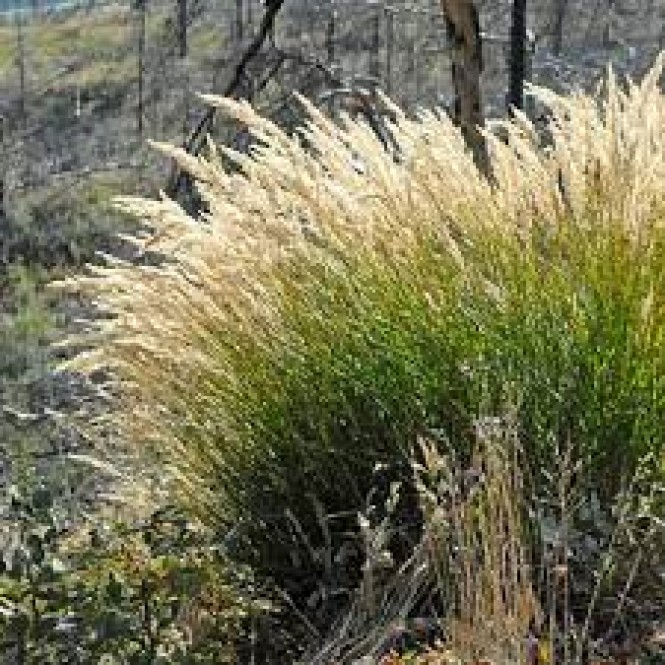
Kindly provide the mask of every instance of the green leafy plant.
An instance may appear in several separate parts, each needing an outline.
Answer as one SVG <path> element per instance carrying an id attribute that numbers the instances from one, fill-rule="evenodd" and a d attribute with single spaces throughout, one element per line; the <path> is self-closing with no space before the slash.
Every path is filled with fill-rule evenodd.
<path id="1" fill-rule="evenodd" d="M 102 662 L 141 665 L 191 664 L 237 662 L 236 648 L 247 628 L 247 617 L 264 615 L 272 607 L 261 599 L 248 571 L 230 564 L 226 556 L 203 531 L 174 511 L 162 508 L 143 523 L 129 525 L 108 519 L 66 526 L 57 517 L 52 495 L 39 489 L 26 499 L 15 493 L 4 522 L 12 521 L 16 530 L 4 544 L 0 582 L 1 632 L 4 654 L 12 654 L 19 665 Z"/>

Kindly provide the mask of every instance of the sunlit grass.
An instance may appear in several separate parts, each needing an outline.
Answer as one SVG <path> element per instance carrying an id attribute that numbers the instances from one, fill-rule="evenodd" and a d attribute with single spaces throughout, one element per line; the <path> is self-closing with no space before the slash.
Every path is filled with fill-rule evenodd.
<path id="1" fill-rule="evenodd" d="M 311 535 L 317 524 L 314 495 L 332 512 L 356 509 L 366 494 L 375 463 L 405 459 L 419 434 L 437 428 L 463 446 L 479 413 L 515 403 L 517 430 L 536 478 L 556 452 L 551 441 L 567 441 L 587 463 L 589 483 L 611 498 L 645 452 L 662 456 L 665 395 L 663 388 L 664 279 L 665 104 L 658 87 L 660 64 L 639 84 L 624 92 L 611 75 L 600 103 L 586 97 L 561 98 L 542 90 L 539 94 L 552 110 L 550 147 L 541 146 L 534 128 L 522 117 L 504 127 L 507 143 L 489 134 L 492 180 L 478 172 L 450 120 L 429 112 L 412 121 L 399 114 L 391 129 L 401 150 L 398 157 L 385 152 L 368 127 L 351 121 L 341 130 L 305 103 L 311 119 L 300 140 L 289 137 L 246 105 L 212 97 L 206 100 L 247 125 L 259 141 L 249 156 L 225 152 L 240 170 L 224 172 L 214 150 L 208 158 L 193 159 L 172 148 L 160 146 L 195 174 L 210 212 L 198 222 L 170 201 L 123 200 L 121 206 L 146 221 L 152 231 L 134 241 L 139 249 L 162 253 L 167 259 L 159 268 L 114 262 L 66 285 L 91 294 L 110 319 L 90 327 L 90 349 L 73 363 L 84 372 L 108 368 L 120 395 L 109 423 L 146 458 L 157 456 L 176 493 L 204 520 L 224 528 L 245 520 L 249 549 L 261 565 L 289 564 L 289 541 L 281 520 L 288 508 Z"/>

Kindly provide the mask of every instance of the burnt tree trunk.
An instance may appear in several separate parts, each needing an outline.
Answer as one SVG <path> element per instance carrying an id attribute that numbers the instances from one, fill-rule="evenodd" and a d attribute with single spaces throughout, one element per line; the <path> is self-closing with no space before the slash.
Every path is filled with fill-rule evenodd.
<path id="1" fill-rule="evenodd" d="M 526 16 L 527 0 L 513 0 L 511 30 L 510 39 L 509 88 L 507 101 L 509 110 L 513 109 L 524 110 L 524 84 L 526 76 L 526 56 L 527 31 Z"/>
<path id="2" fill-rule="evenodd" d="M 483 67 L 482 44 L 478 12 L 473 0 L 441 0 L 448 36 L 451 43 L 452 75 L 454 90 L 453 119 L 460 127 L 466 142 L 473 154 L 476 163 L 481 170 L 486 171 L 488 162 L 485 142 L 480 129 L 484 123 L 484 119 L 480 81 Z"/>
<path id="3" fill-rule="evenodd" d="M 326 30 L 326 47 L 327 63 L 332 64 L 335 59 L 336 21 L 337 17 L 335 5 L 330 8 Z"/>
<path id="4" fill-rule="evenodd" d="M 138 14 L 138 21 L 137 68 L 138 84 L 137 117 L 137 132 L 140 138 L 143 134 L 144 126 L 144 90 L 145 58 L 146 24 L 146 4 L 147 0 L 136 0 L 135 7 Z"/>
<path id="5" fill-rule="evenodd" d="M 188 50 L 188 36 L 187 32 L 188 24 L 188 13 L 187 0 L 178 0 L 177 4 L 178 10 L 178 50 L 180 58 L 186 58 Z"/>

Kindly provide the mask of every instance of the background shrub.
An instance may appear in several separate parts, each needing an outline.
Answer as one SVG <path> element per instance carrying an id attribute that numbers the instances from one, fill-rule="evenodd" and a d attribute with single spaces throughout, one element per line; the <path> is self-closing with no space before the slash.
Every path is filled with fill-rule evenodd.
<path id="1" fill-rule="evenodd" d="M 42 665 L 67 663 L 190 664 L 238 663 L 238 646 L 249 642 L 250 617 L 263 618 L 273 607 L 261 598 L 249 571 L 231 563 L 217 544 L 197 525 L 183 518 L 177 510 L 161 508 L 144 520 L 131 523 L 107 515 L 83 521 L 64 523 L 53 495 L 43 489 L 24 497 L 14 489 L 11 504 L 2 519 L 6 525 L 13 523 L 14 531 L 3 542 L 0 575 L 0 637 L 5 655 L 18 665 Z"/>

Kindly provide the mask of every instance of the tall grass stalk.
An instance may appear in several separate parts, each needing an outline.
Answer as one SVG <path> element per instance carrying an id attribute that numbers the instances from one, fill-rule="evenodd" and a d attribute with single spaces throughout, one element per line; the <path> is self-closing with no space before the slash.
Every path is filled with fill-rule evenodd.
<path id="1" fill-rule="evenodd" d="M 368 586 L 359 586 L 356 603 L 337 627 L 328 634 L 325 646 L 304 662 L 319 665 L 348 662 L 472 664 L 551 663 L 570 665 L 604 661 L 622 651 L 618 659 L 638 656 L 648 639 L 639 640 L 639 632 L 623 645 L 609 635 L 616 625 L 626 623 L 625 609 L 637 579 L 644 576 L 643 564 L 662 531 L 663 523 L 651 510 L 655 498 L 663 493 L 663 486 L 653 485 L 645 491 L 639 487 L 645 478 L 641 467 L 613 505 L 604 507 L 615 515 L 605 545 L 588 549 L 592 556 L 584 578 L 575 569 L 572 532 L 578 512 L 585 506 L 579 495 L 580 463 L 563 449 L 554 494 L 559 532 L 552 552 L 541 514 L 534 509 L 544 497 L 531 495 L 533 488 L 525 479 L 523 454 L 512 414 L 503 418 L 481 418 L 476 422 L 474 452 L 467 463 L 462 463 L 453 445 L 422 439 L 414 457 L 414 472 L 423 518 L 423 534 L 410 556 L 373 594 L 382 600 L 372 615 L 366 617 Z M 399 657 L 395 635 L 404 635 L 408 617 L 422 608 L 422 598 L 429 597 L 440 613 L 428 617 L 430 625 L 439 626 L 440 637 L 434 646 L 423 641 L 417 647 L 424 655 Z M 383 521 L 370 530 L 374 541 L 389 543 L 389 524 Z M 600 599 L 611 599 L 611 621 L 601 615 Z M 585 605 L 575 608 L 573 587 L 590 584 L 578 597 Z"/>
<path id="2" fill-rule="evenodd" d="M 526 530 L 523 520 L 525 503 L 518 444 L 514 427 L 495 419 L 482 419 L 478 425 L 477 442 L 470 468 L 460 473 L 460 465 L 453 457 L 443 456 L 430 443 L 423 446 L 423 462 L 419 474 L 419 487 L 426 525 L 425 542 L 437 579 L 438 591 L 446 602 L 445 615 L 446 646 L 461 663 L 488 662 L 496 663 L 529 662 L 527 638 L 534 625 L 542 624 L 543 618 L 533 580 L 530 557 L 526 547 Z"/>

